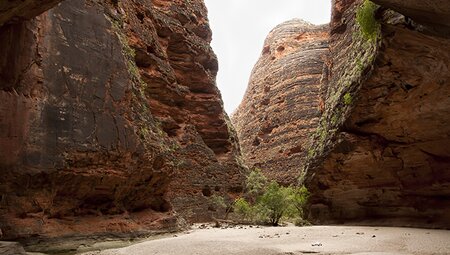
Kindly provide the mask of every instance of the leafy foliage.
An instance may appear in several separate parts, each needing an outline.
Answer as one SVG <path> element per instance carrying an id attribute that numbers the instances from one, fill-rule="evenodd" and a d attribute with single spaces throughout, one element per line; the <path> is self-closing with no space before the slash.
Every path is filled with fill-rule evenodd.
<path id="1" fill-rule="evenodd" d="M 304 208 L 307 202 L 310 195 L 310 193 L 305 186 L 302 186 L 298 188 L 290 188 L 293 190 L 289 192 L 290 197 L 289 200 L 292 204 L 292 205 L 295 209 L 296 213 L 298 213 L 299 217 L 302 218 L 304 217 L 304 212 L 303 208 Z"/>
<path id="2" fill-rule="evenodd" d="M 280 221 L 283 217 L 288 218 L 293 218 L 302 219 L 303 215 L 303 209 L 308 199 L 309 193 L 305 187 L 292 187 L 294 186 L 284 187 L 273 181 L 269 183 L 260 170 L 255 170 L 248 176 L 247 183 L 249 202 L 243 198 L 236 199 L 233 207 L 235 212 L 246 220 L 250 220 L 259 223 L 269 223 L 272 225 L 278 225 Z"/>
<path id="3" fill-rule="evenodd" d="M 234 205 L 234 211 L 240 215 L 245 219 L 251 219 L 253 214 L 252 208 L 250 204 L 243 198 L 239 198 L 235 200 Z"/>
<path id="4" fill-rule="evenodd" d="M 258 199 L 257 206 L 259 210 L 259 213 L 263 215 L 272 225 L 278 225 L 279 221 L 284 214 L 290 209 L 290 203 L 289 199 L 292 191 L 291 187 L 286 188 L 280 186 L 276 181 L 272 181 L 269 185 L 265 193 Z"/>
<path id="5" fill-rule="evenodd" d="M 247 178 L 247 182 L 246 186 L 247 190 L 248 193 L 253 196 L 257 196 L 263 193 L 266 186 L 268 182 L 267 178 L 263 175 L 260 169 L 256 168 L 251 172 Z"/>
<path id="6" fill-rule="evenodd" d="M 373 40 L 377 38 L 379 32 L 380 26 L 375 17 L 375 12 L 378 6 L 369 0 L 365 0 L 363 4 L 358 8 L 356 15 L 356 19 L 358 23 L 360 26 L 362 34 L 368 39 Z"/>
<path id="7" fill-rule="evenodd" d="M 217 195 L 214 194 L 209 198 L 211 203 L 213 204 L 217 211 L 218 210 L 222 210 L 227 208 L 227 205 L 225 201 L 224 197 Z"/>

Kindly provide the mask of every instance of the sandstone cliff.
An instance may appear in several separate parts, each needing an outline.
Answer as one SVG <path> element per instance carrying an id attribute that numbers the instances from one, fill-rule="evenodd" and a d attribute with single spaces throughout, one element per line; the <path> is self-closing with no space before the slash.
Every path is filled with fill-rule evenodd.
<path id="1" fill-rule="evenodd" d="M 25 21 L 31 19 L 53 7 L 64 0 L 43 0 L 39 1 L 33 0 L 27 0 L 15 1 L 10 0 L 6 1 L 0 1 L 0 27 L 6 23 L 17 23 Z"/>
<path id="2" fill-rule="evenodd" d="M 450 36 L 450 6 L 447 0 L 411 0 L 407 1 L 397 0 L 373 0 L 373 2 L 378 4 L 385 8 L 389 8 L 400 13 L 406 17 L 411 18 L 416 24 L 416 28 L 420 27 L 421 31 L 427 33 L 433 33 L 436 35 L 448 37 Z"/>
<path id="3" fill-rule="evenodd" d="M 217 60 L 209 45 L 211 34 L 206 15 L 206 9 L 202 1 L 72 0 L 63 2 L 58 6 L 30 20 L 10 20 L 0 28 L 0 168 L 0 227 L 4 239 L 26 238 L 31 236 L 56 237 L 71 235 L 97 235 L 116 233 L 144 233 L 150 230 L 168 230 L 176 228 L 178 215 L 193 221 L 208 219 L 213 211 L 208 197 L 215 193 L 231 198 L 241 191 L 244 171 L 239 159 L 240 155 L 234 131 L 223 109 L 219 91 L 216 87 Z M 0 17 L 12 17 L 14 8 L 0 9 Z M 36 1 L 26 1 L 31 9 L 26 18 L 35 13 Z"/>
<path id="4" fill-rule="evenodd" d="M 334 0 L 329 39 L 322 28 L 319 36 L 306 37 L 295 43 L 288 31 L 294 31 L 292 21 L 278 26 L 268 37 L 261 57 L 253 71 L 245 97 L 233 119 L 237 129 L 246 161 L 251 165 L 259 167 L 271 178 L 280 182 L 295 183 L 298 178 L 305 183 L 312 193 L 309 211 L 309 219 L 316 223 L 362 222 L 368 224 L 450 227 L 450 152 L 448 148 L 450 129 L 450 92 L 449 87 L 450 53 L 450 3 L 443 1 L 416 1 L 374 0 L 382 6 L 359 0 Z M 328 42 L 329 53 L 325 61 L 322 57 L 327 51 Z M 364 18 L 357 21 L 357 14 Z"/>
<path id="5" fill-rule="evenodd" d="M 418 17 L 425 15 L 430 18 L 425 27 L 420 25 L 421 19 L 414 20 L 415 16 L 408 5 L 415 5 L 420 1 L 376 1 L 381 3 L 396 2 L 397 10 L 414 16 L 407 17 L 383 7 L 372 10 L 375 20 L 377 37 L 370 39 L 363 35 L 361 28 L 364 24 L 356 22 L 356 12 L 363 11 L 361 1 L 334 1 L 331 27 L 330 50 L 331 57 L 324 76 L 325 108 L 306 166 L 307 174 L 306 183 L 313 195 L 311 202 L 310 218 L 315 222 L 332 222 L 361 221 L 372 224 L 407 225 L 450 227 L 450 199 L 450 152 L 447 145 L 449 141 L 450 105 L 449 75 L 450 63 L 450 43 L 445 34 L 438 32 L 449 23 L 432 27 L 428 24 L 441 21 L 438 14 L 433 20 L 427 9 L 414 9 Z M 439 8 L 439 12 L 445 12 L 450 6 L 447 2 Z"/>
<path id="6" fill-rule="evenodd" d="M 306 153 L 305 144 L 316 129 L 320 115 L 319 100 L 320 81 L 324 62 L 328 49 L 328 25 L 316 26 L 300 20 L 295 19 L 279 25 L 270 32 L 265 41 L 261 56 L 253 69 L 244 99 L 232 117 L 232 121 L 236 128 L 245 160 L 249 167 L 258 167 L 270 178 L 286 184 L 295 183 L 298 177 L 299 168 Z"/>

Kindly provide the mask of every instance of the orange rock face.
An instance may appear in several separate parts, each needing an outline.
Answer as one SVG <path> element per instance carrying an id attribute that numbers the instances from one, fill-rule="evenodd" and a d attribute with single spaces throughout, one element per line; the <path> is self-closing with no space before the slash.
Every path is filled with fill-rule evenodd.
<path id="1" fill-rule="evenodd" d="M 358 221 L 375 224 L 418 226 L 450 227 L 450 199 L 450 152 L 447 145 L 449 141 L 450 105 L 449 75 L 450 61 L 450 40 L 427 31 L 422 32 L 415 24 L 401 15 L 381 9 L 375 14 L 381 25 L 379 42 L 370 41 L 360 35 L 359 25 L 355 21 L 355 13 L 361 1 L 335 1 L 331 30 L 329 75 L 324 78 L 327 91 L 325 109 L 316 139 L 311 149 L 316 153 L 306 161 L 308 176 L 306 183 L 312 193 L 310 219 L 319 223 Z"/>
<path id="2" fill-rule="evenodd" d="M 142 78 L 148 86 L 145 91 L 149 101 L 150 112 L 158 119 L 161 128 L 175 147 L 173 153 L 176 165 L 168 193 L 171 202 L 177 211 L 189 219 L 198 221 L 210 219 L 211 205 L 208 199 L 213 194 L 235 197 L 243 190 L 243 182 L 245 178 L 245 170 L 242 166 L 240 150 L 235 132 L 228 117 L 224 111 L 220 93 L 214 83 L 218 68 L 217 59 L 210 46 L 211 34 L 206 15 L 206 8 L 201 0 L 195 1 L 153 1 L 152 6 L 154 12 L 153 16 L 148 18 L 148 22 L 153 21 L 156 32 L 153 36 L 157 39 L 153 48 L 145 44 L 146 36 L 142 36 L 140 41 L 131 30 L 132 47 L 136 49 L 136 62 L 141 72 Z"/>
<path id="3" fill-rule="evenodd" d="M 261 56 L 253 70 L 245 96 L 237 111 L 233 114 L 232 119 L 237 131 L 246 163 L 250 166 L 259 168 L 270 178 L 286 184 L 295 183 L 299 175 L 298 167 L 301 163 L 306 153 L 305 147 L 310 136 L 315 130 L 320 114 L 319 94 L 323 65 L 328 49 L 328 37 L 327 26 L 315 26 L 303 21 L 295 19 L 278 26 L 271 31 L 265 42 Z"/>
<path id="4" fill-rule="evenodd" d="M 153 230 L 169 230 L 177 227 L 177 220 L 180 216 L 193 221 L 209 219 L 214 212 L 208 197 L 215 194 L 231 199 L 241 190 L 245 172 L 240 162 L 240 152 L 233 129 L 223 109 L 219 91 L 216 87 L 217 60 L 209 45 L 211 35 L 206 16 L 206 9 L 202 1 L 98 1 L 70 0 L 31 20 L 0 26 L 0 164 L 0 229 L 6 239 L 24 238 L 37 235 L 46 238 L 68 235 L 98 235 L 114 233 L 143 233 Z"/>
<path id="5" fill-rule="evenodd" d="M 450 152 L 447 145 L 449 141 L 450 105 L 449 75 L 450 65 L 450 49 L 448 12 L 450 5 L 441 1 L 420 1 L 374 0 L 383 5 L 372 13 L 380 26 L 379 37 L 373 40 L 365 37 L 355 16 L 364 1 L 356 0 L 334 0 L 329 37 L 325 36 L 327 29 L 314 27 L 305 28 L 294 21 L 287 22 L 274 29 L 267 38 L 261 58 L 254 69 L 245 98 L 233 118 L 238 132 L 245 158 L 249 165 L 259 167 L 271 178 L 283 183 L 293 183 L 299 175 L 305 178 L 305 183 L 311 192 L 309 215 L 311 221 L 318 223 L 362 222 L 368 224 L 450 227 L 450 189 Z M 309 29 L 310 36 L 293 37 L 296 30 Z M 408 17 L 387 9 L 392 8 Z M 324 58 L 329 45 L 329 55 Z"/>

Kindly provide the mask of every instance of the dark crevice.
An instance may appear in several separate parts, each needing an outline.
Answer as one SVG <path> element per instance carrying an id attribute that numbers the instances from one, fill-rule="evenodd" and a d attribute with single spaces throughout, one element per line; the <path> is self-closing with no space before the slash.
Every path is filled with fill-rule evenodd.
<path id="1" fill-rule="evenodd" d="M 393 140 L 390 140 L 386 138 L 381 135 L 376 133 L 366 132 L 352 128 L 348 127 L 344 127 L 341 131 L 342 132 L 352 134 L 357 136 L 369 138 L 369 139 L 374 140 L 374 139 L 378 141 L 379 143 L 384 145 L 387 146 L 388 144 L 393 145 L 408 145 L 412 143 L 405 142 L 401 142 Z"/>
<path id="2" fill-rule="evenodd" d="M 446 156 L 438 155 L 431 153 L 422 149 L 420 149 L 420 151 L 429 156 L 434 160 L 437 162 L 442 163 L 450 163 L 450 156 Z"/>
<path id="3" fill-rule="evenodd" d="M 362 127 L 362 126 L 374 124 L 379 123 L 382 118 L 367 118 L 362 120 L 361 120 L 357 122 L 355 122 L 355 125 L 358 127 Z"/>

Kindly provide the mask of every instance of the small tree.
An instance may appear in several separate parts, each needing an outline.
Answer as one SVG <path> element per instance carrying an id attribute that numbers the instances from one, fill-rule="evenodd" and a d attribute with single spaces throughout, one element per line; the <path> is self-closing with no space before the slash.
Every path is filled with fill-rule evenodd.
<path id="1" fill-rule="evenodd" d="M 310 195 L 310 194 L 306 187 L 304 186 L 300 186 L 302 187 L 287 187 L 290 189 L 287 193 L 289 197 L 288 198 L 288 199 L 290 206 L 288 213 L 290 217 L 297 217 L 301 219 L 303 219 L 304 215 L 304 211 L 303 209 L 305 206 L 307 202 Z"/>
<path id="2" fill-rule="evenodd" d="M 222 217 L 222 215 L 225 220 L 227 219 L 230 212 L 234 209 L 236 212 L 236 207 L 235 205 L 238 200 L 235 200 L 234 203 L 230 203 L 226 201 L 226 199 L 222 196 L 214 194 L 209 199 L 209 200 L 213 207 L 212 208 L 216 213 L 217 218 L 218 217 Z M 243 212 L 241 209 L 239 213 Z"/>
<path id="3" fill-rule="evenodd" d="M 301 186 L 301 187 L 296 189 L 294 194 L 293 203 L 299 213 L 300 217 L 302 218 L 304 217 L 303 212 L 304 214 L 303 207 L 304 209 L 308 201 L 310 194 L 310 193 L 305 186 Z"/>
<path id="4" fill-rule="evenodd" d="M 274 226 L 278 225 L 282 217 L 295 218 L 303 218 L 303 208 L 305 205 L 310 194 L 304 186 L 300 187 L 284 187 L 273 181 L 269 183 L 259 169 L 255 169 L 249 176 L 247 180 L 247 191 L 251 200 L 249 202 L 243 198 L 236 199 L 233 206 L 235 212 L 240 215 L 245 219 L 249 219 L 253 221 L 260 222 L 269 223 Z"/>
<path id="5" fill-rule="evenodd" d="M 263 214 L 270 223 L 275 226 L 278 225 L 279 221 L 288 209 L 289 205 L 287 189 L 282 187 L 276 182 L 272 181 L 269 185 L 266 191 L 262 196 L 258 198 L 257 205 L 258 211 Z"/>
<path id="6" fill-rule="evenodd" d="M 256 197 L 264 193 L 266 187 L 268 182 L 266 177 L 262 174 L 261 170 L 257 168 L 256 168 L 252 171 L 251 171 L 247 178 L 247 182 L 246 186 L 248 194 L 254 197 Z"/>

